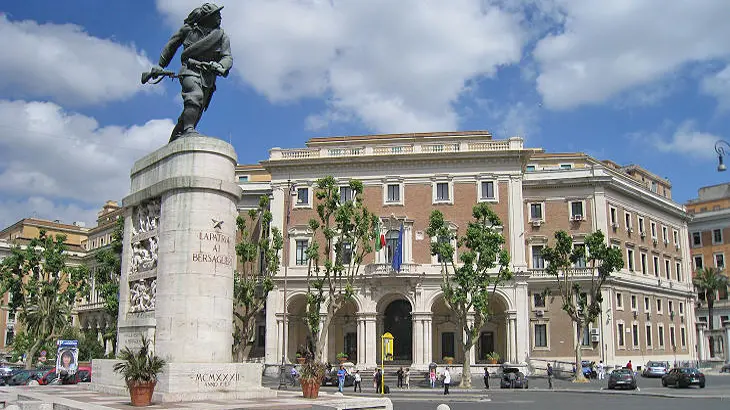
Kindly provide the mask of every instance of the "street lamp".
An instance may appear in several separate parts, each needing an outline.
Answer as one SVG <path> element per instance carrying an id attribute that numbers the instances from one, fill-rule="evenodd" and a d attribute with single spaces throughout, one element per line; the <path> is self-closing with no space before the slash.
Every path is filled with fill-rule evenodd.
<path id="1" fill-rule="evenodd" d="M 715 144 L 715 150 L 718 155 L 718 164 L 717 171 L 720 172 L 726 171 L 727 168 L 723 161 L 723 158 L 725 154 L 725 148 L 722 146 L 723 144 L 729 148 L 730 148 L 730 143 L 723 140 L 718 140 Z"/>

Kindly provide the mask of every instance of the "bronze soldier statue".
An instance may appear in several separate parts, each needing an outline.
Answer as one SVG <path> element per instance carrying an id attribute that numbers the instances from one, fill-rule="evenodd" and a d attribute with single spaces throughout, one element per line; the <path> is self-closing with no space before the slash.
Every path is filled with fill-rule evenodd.
<path id="1" fill-rule="evenodd" d="M 220 26 L 222 18 L 220 12 L 223 7 L 210 3 L 206 3 L 193 10 L 184 21 L 183 26 L 170 39 L 163 49 L 157 66 L 152 67 L 150 73 L 143 74 L 143 83 L 152 78 L 168 76 L 178 78 L 181 84 L 184 108 L 172 133 L 169 142 L 190 134 L 197 134 L 196 127 L 203 113 L 208 107 L 214 91 L 217 76 L 227 76 L 233 64 L 229 39 Z M 181 57 L 181 69 L 176 75 L 163 69 L 169 65 L 181 44 L 184 48 Z"/>

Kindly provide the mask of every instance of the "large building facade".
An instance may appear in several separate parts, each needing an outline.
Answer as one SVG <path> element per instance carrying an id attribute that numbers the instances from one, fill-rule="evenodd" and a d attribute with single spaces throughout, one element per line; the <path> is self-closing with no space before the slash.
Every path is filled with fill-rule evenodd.
<path id="1" fill-rule="evenodd" d="M 609 161 L 599 161 L 583 154 L 548 154 L 539 149 L 524 148 L 522 139 L 493 140 L 488 132 L 470 132 L 311 138 L 303 149 L 271 149 L 269 159 L 261 163 L 270 178 L 274 224 L 285 232 L 284 266 L 277 277 L 277 288 L 269 294 L 265 318 L 265 362 L 276 363 L 284 354 L 292 361 L 299 347 L 311 345 L 305 322 L 307 266 L 303 253 L 314 238 L 307 222 L 316 215 L 315 180 L 330 174 L 343 184 L 342 196 L 348 196 L 346 185 L 353 178 L 363 181 L 365 206 L 380 217 L 387 247 L 366 257 L 353 301 L 338 311 L 329 328 L 324 356 L 332 362 L 340 351 L 360 368 L 373 368 L 380 362 L 380 335 L 389 331 L 395 338 L 395 361 L 421 370 L 449 355 L 458 363 L 465 359 L 461 347 L 462 333 L 442 296 L 440 265 L 430 253 L 430 238 L 425 234 L 430 213 L 435 209 L 442 211 L 453 230 L 463 234 L 475 203 L 487 201 L 500 217 L 515 279 L 497 288 L 492 303 L 491 319 L 479 332 L 478 344 L 469 352 L 473 365 L 482 367 L 491 351 L 498 353 L 504 362 L 523 363 L 538 360 L 573 360 L 575 328 L 561 308 L 559 297 L 542 297 L 544 289 L 554 289 L 554 279 L 547 276 L 540 250 L 552 242 L 557 229 L 569 232 L 579 247 L 586 235 L 601 229 L 612 246 L 621 249 L 627 265 L 604 286 L 602 316 L 580 336 L 584 358 L 612 364 L 641 363 L 647 360 L 683 361 L 696 359 L 694 312 L 696 296 L 692 288 L 686 212 L 683 206 L 672 201 L 670 183 L 636 166 L 622 167 Z M 403 264 L 400 273 L 391 268 L 390 260 L 401 224 L 403 228 Z M 574 272 L 589 281 L 592 271 L 579 262 Z M 247 169 L 238 168 L 239 178 L 247 179 Z M 287 278 L 286 300 L 283 279 L 283 271 Z M 284 323 L 284 305 L 288 306 Z"/>
<path id="2" fill-rule="evenodd" d="M 722 274 L 727 275 L 726 264 L 726 257 L 730 257 L 730 183 L 699 188 L 698 198 L 689 201 L 686 205 L 687 211 L 694 216 L 689 226 L 691 253 L 694 269 L 714 267 L 720 270 Z M 698 295 L 697 322 L 698 352 L 700 360 L 711 362 L 716 361 L 730 361 L 730 300 L 728 296 L 728 287 L 718 289 L 715 296 L 712 317 L 710 314 L 705 296 L 701 291 Z"/>

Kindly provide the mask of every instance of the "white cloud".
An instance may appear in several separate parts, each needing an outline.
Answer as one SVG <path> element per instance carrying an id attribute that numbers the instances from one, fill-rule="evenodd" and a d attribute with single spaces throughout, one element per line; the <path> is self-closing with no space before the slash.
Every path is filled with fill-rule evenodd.
<path id="1" fill-rule="evenodd" d="M 0 61 L 0 93 L 15 98 L 48 98 L 66 105 L 79 106 L 126 99 L 142 89 L 140 82 L 141 72 L 150 66 L 149 60 L 132 45 L 122 45 L 111 40 L 94 37 L 83 31 L 81 27 L 70 24 L 40 24 L 34 21 L 12 21 L 0 13 L 0 34 L 6 51 Z"/>
<path id="2" fill-rule="evenodd" d="M 685 155 L 701 159 L 710 159 L 716 156 L 714 148 L 716 142 L 721 138 L 713 134 L 697 130 L 694 121 L 687 120 L 682 123 L 672 131 L 669 124 L 665 124 L 662 131 L 650 133 L 636 133 L 629 135 L 641 144 L 648 143 L 652 145 L 661 152 Z M 671 137 L 666 138 L 665 135 L 671 133 Z"/>
<path id="3" fill-rule="evenodd" d="M 730 110 L 730 64 L 722 70 L 710 76 L 705 77 L 702 82 L 701 87 L 704 93 L 717 98 L 720 110 Z"/>
<path id="4" fill-rule="evenodd" d="M 470 79 L 494 75 L 500 67 L 519 62 L 525 38 L 518 12 L 507 11 L 481 0 L 426 1 L 420 0 L 382 0 L 339 2 L 316 0 L 249 0 L 245 1 L 224 1 L 223 24 L 231 39 L 235 70 L 258 92 L 275 102 L 312 97 L 328 99 L 328 106 L 323 114 L 308 119 L 308 126 L 321 128 L 327 125 L 326 121 L 356 118 L 377 132 L 387 132 L 456 129 L 460 118 L 452 105 L 461 95 Z M 200 3 L 196 1 L 157 0 L 158 8 L 175 29 L 191 9 Z"/>
<path id="5" fill-rule="evenodd" d="M 24 218 L 30 217 L 51 220 L 59 220 L 64 223 L 85 222 L 87 227 L 95 226 L 96 215 L 103 204 L 101 201 L 97 206 L 89 208 L 84 208 L 76 204 L 65 204 L 53 202 L 47 198 L 40 196 L 32 196 L 24 199 L 0 201 L 0 228 L 8 227 Z"/>
<path id="6" fill-rule="evenodd" d="M 540 121 L 540 105 L 531 105 L 522 101 L 518 101 L 513 103 L 503 104 L 495 100 L 489 99 L 477 99 L 477 105 L 478 109 L 473 111 L 471 116 L 481 117 L 486 116 L 492 125 L 487 127 L 495 138 L 502 139 L 517 136 L 531 140 L 534 144 L 534 139 L 540 132 L 539 119 Z"/>
<path id="7" fill-rule="evenodd" d="M 96 210 L 107 199 L 120 200 L 129 190 L 129 172 L 135 160 L 166 143 L 173 125 L 170 119 L 148 121 L 144 125 L 127 127 L 113 126 L 100 127 L 95 119 L 79 114 L 67 112 L 54 103 L 42 102 L 7 101 L 0 100 L 0 198 L 22 198 L 26 196 L 37 196 L 52 201 L 55 207 L 64 209 L 67 214 L 81 213 L 91 207 Z M 78 206 L 81 210 L 57 205 L 68 202 L 86 204 Z"/>
<path id="8" fill-rule="evenodd" d="M 730 55 L 730 26 L 726 21 L 730 13 L 730 2 L 713 0 L 676 1 L 652 0 L 617 0 L 608 2 L 595 0 L 556 0 L 565 16 L 562 31 L 539 40 L 533 54 L 540 67 L 537 86 L 548 108 L 565 109 L 584 104 L 600 103 L 635 86 L 653 83 L 691 62 L 708 61 Z"/>

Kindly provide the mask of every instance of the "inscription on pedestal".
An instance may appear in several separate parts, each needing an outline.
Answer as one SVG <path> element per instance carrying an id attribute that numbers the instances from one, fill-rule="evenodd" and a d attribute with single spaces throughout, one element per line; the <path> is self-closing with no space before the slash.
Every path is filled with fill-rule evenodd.
<path id="1" fill-rule="evenodd" d="M 232 385 L 240 380 L 240 373 L 198 373 L 193 376 L 193 380 L 197 383 L 199 387 L 214 388 L 224 388 L 231 387 Z"/>
<path id="2" fill-rule="evenodd" d="M 200 231 L 197 236 L 200 242 L 199 252 L 192 252 L 192 262 L 201 263 L 210 263 L 214 265 L 220 265 L 231 266 L 233 262 L 233 258 L 230 252 L 232 241 L 231 237 L 220 232 Z"/>

